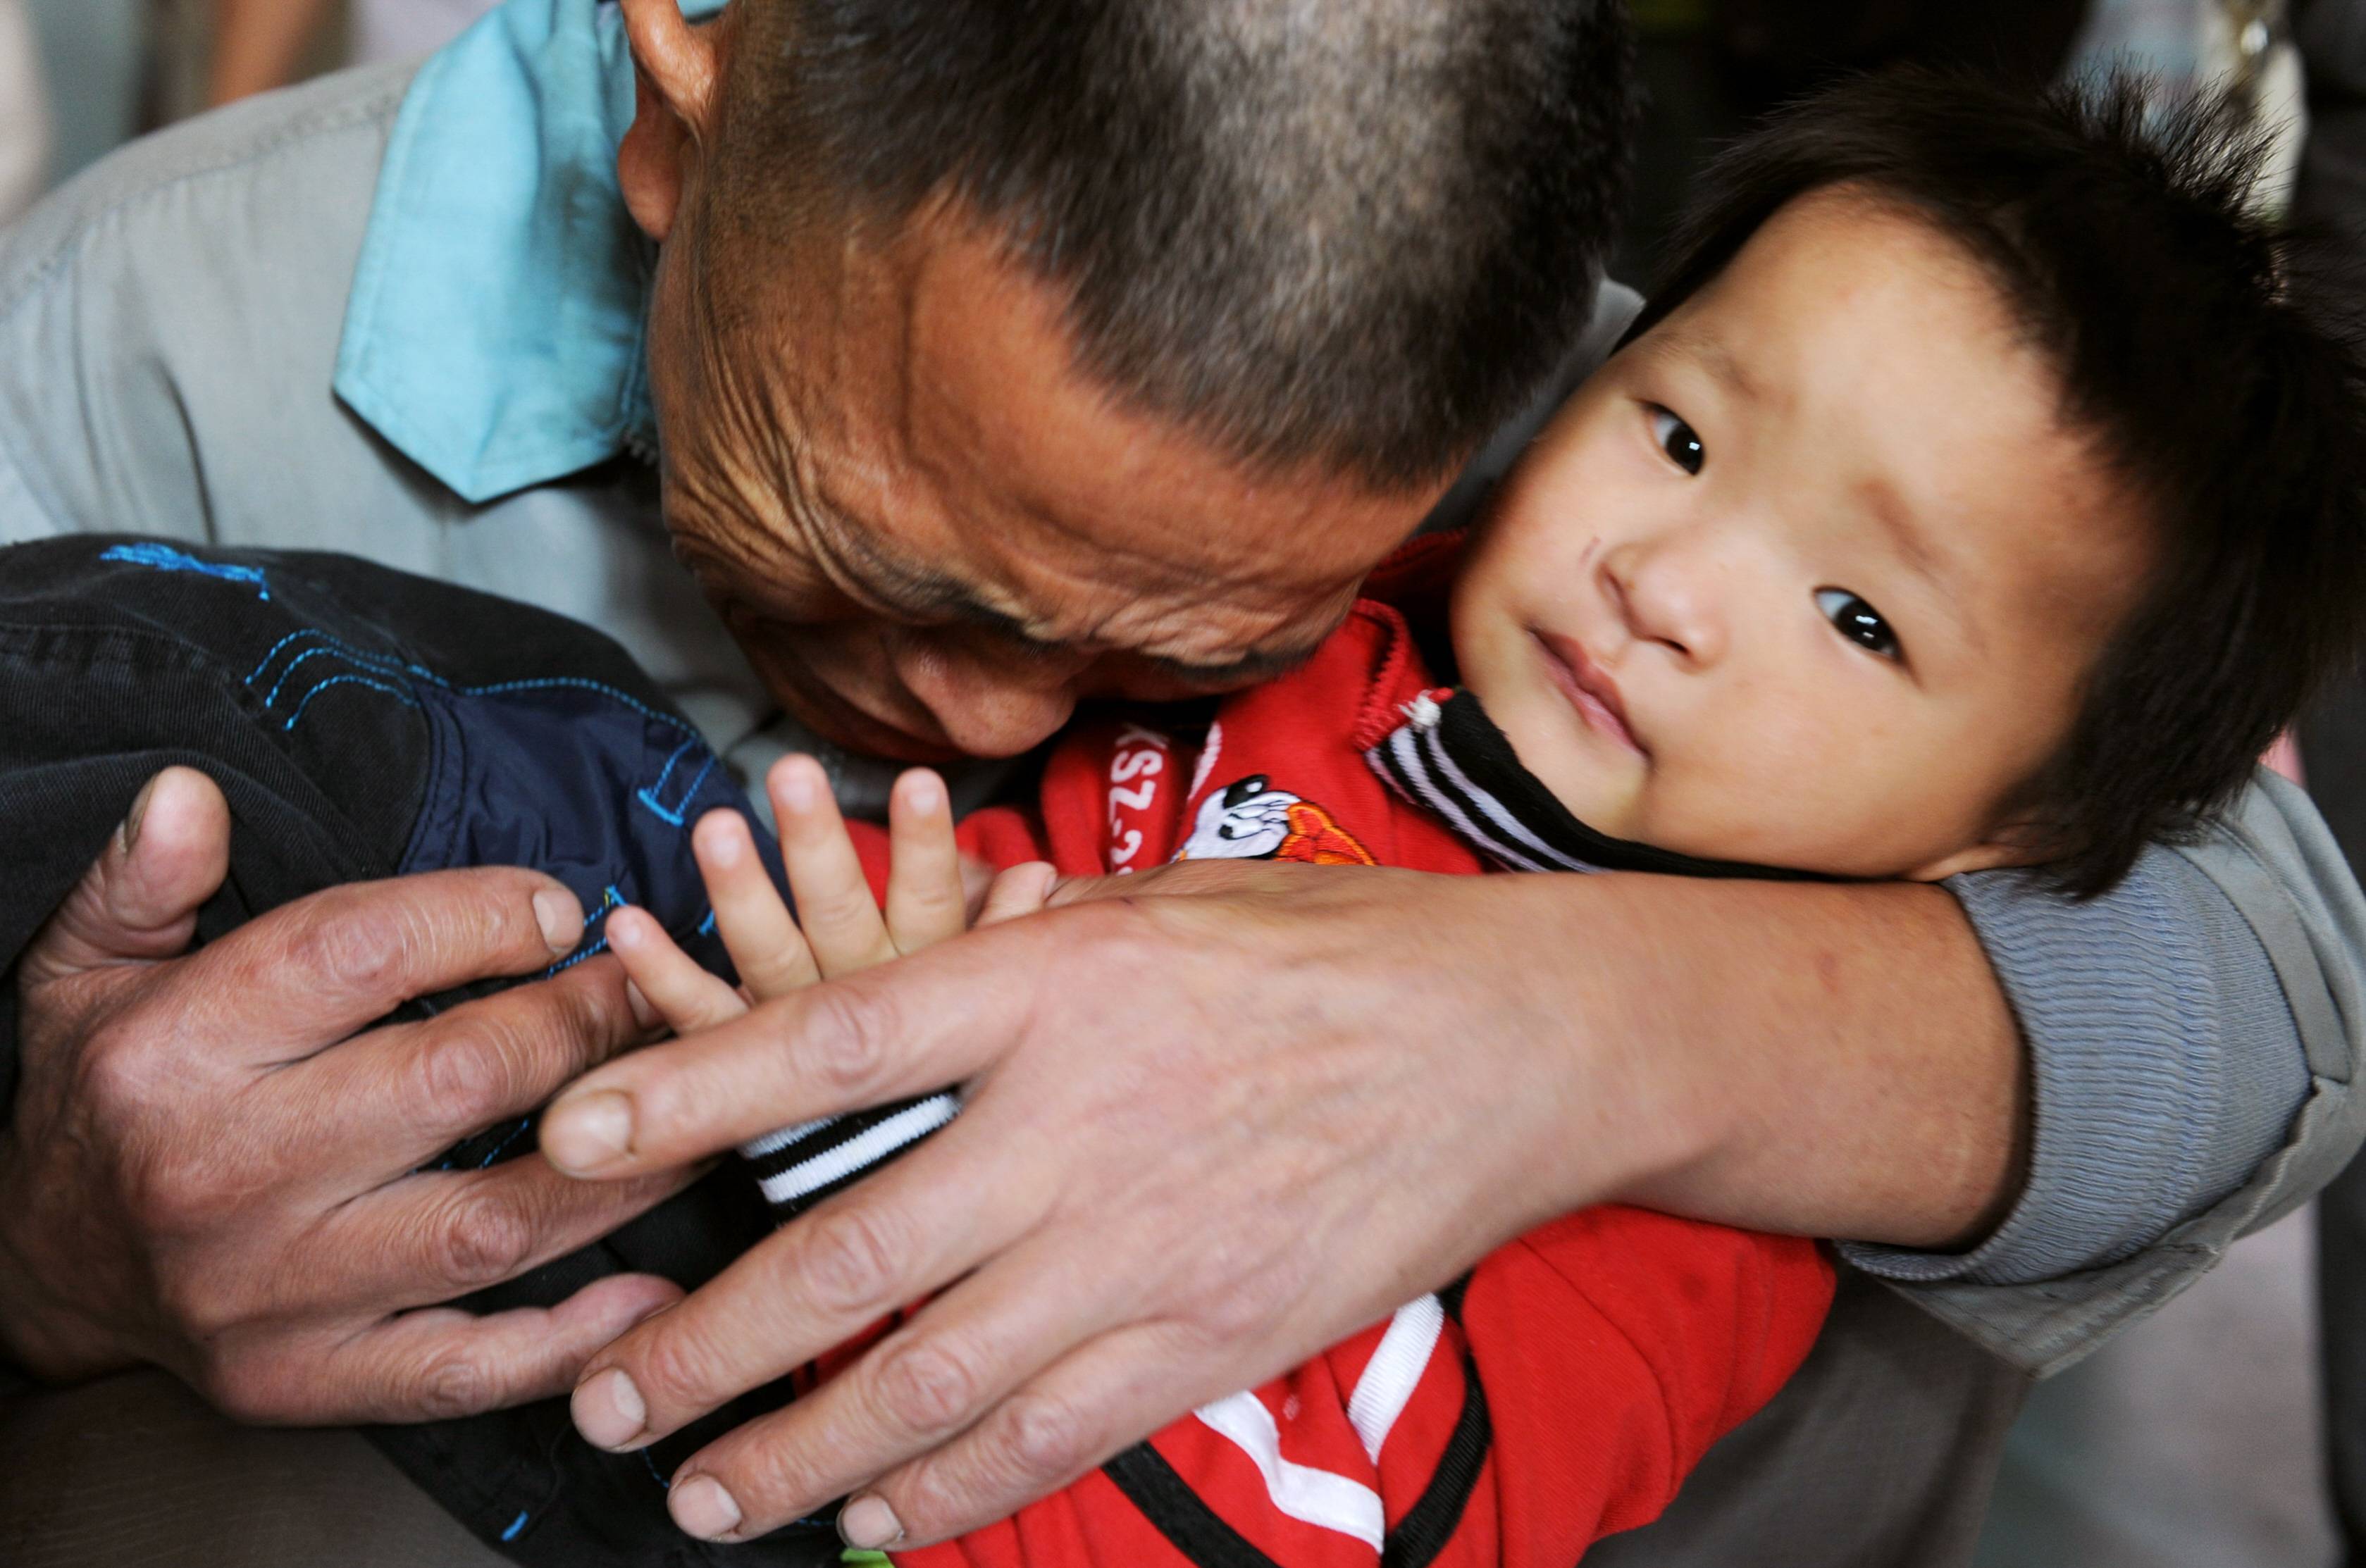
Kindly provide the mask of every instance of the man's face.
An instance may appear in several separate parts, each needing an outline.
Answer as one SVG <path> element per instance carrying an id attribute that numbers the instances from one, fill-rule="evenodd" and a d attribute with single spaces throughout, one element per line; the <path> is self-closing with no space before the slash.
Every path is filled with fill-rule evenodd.
<path id="1" fill-rule="evenodd" d="M 1016 755 L 1049 737 L 1085 698 L 1169 699 L 1235 688 L 1303 658 L 1345 613 L 1364 574 L 1418 524 L 1437 488 L 1381 492 L 1335 472 L 1250 473 L 1179 424 L 1121 407 L 1076 365 L 1060 293 L 1011 263 L 991 235 L 936 207 L 887 234 L 814 222 L 815 232 L 764 251 L 742 236 L 716 242 L 712 224 L 684 224 L 664 247 L 651 309 L 649 362 L 664 449 L 664 509 L 676 545 L 756 669 L 787 711 L 829 739 L 871 755 L 914 761 Z"/>

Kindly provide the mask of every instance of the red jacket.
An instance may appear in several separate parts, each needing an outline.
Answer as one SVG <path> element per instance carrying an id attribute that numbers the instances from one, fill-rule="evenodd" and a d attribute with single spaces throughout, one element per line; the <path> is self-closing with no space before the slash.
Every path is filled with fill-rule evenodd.
<path id="1" fill-rule="evenodd" d="M 1270 1384 L 1210 1406 L 1017 1517 L 950 1543 L 896 1554 L 909 1568 L 1569 1568 L 1594 1540 L 1656 1518 L 1710 1444 L 1768 1401 L 1806 1356 L 1830 1305 L 1834 1277 L 1816 1244 L 1604 1206 L 1560 1219 L 1494 1252 L 1448 1292 L 1416 1302 Z M 1367 599 L 1302 670 L 1225 700 L 1204 734 L 1172 734 L 1150 715 L 1076 725 L 1049 761 L 1038 810 L 992 809 L 963 823 L 963 847 L 999 865 L 1048 857 L 1065 873 L 1122 872 L 1188 856 L 1379 864 L 1467 875 L 1489 869 L 1442 822 L 1394 795 L 1364 758 L 1431 682 L 1398 610 Z M 884 871 L 884 834 L 865 846 L 875 874 Z"/>

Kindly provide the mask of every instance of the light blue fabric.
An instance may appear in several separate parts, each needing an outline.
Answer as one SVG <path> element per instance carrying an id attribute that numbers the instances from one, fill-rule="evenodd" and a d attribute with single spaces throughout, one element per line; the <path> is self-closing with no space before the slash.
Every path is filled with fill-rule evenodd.
<path id="1" fill-rule="evenodd" d="M 333 384 L 339 398 L 397 448 L 468 501 L 477 503 L 578 472 L 629 450 L 654 451 L 654 423 L 643 374 L 643 330 L 651 248 L 626 213 L 615 171 L 616 151 L 634 114 L 633 70 L 618 7 L 591 0 L 510 0 L 427 62 L 415 76 L 391 134 L 352 289 Z M 682 0 L 683 14 L 697 19 L 720 11 L 725 0 Z"/>

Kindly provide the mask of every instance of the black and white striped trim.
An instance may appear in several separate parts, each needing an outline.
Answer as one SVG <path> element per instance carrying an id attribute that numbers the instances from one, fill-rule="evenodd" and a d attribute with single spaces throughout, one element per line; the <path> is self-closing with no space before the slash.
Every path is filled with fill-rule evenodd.
<path id="1" fill-rule="evenodd" d="M 948 1124 L 961 1109 L 957 1093 L 949 1090 L 861 1112 L 818 1119 L 775 1131 L 742 1145 L 739 1150 L 777 1219 L 783 1222 L 825 1200 Z"/>
<path id="2" fill-rule="evenodd" d="M 1407 721 L 1365 755 L 1371 767 L 1404 799 L 1436 814 L 1468 842 L 1506 868 L 1526 871 L 1639 871 L 1705 877 L 1790 879 L 1811 878 L 1811 873 L 1695 857 L 1639 842 L 1609 837 L 1583 823 L 1521 764 L 1509 741 L 1485 714 L 1475 696 L 1465 690 L 1441 689 L 1423 694 L 1406 706 Z"/>
<path id="3" fill-rule="evenodd" d="M 1444 705 L 1436 693 L 1425 693 L 1407 706 L 1408 720 L 1367 756 L 1372 765 L 1405 799 L 1439 815 L 1469 842 L 1512 869 L 1589 871 L 1602 868 L 1554 848 L 1521 822 L 1491 793 L 1472 781 L 1448 749 L 1443 732 Z"/>

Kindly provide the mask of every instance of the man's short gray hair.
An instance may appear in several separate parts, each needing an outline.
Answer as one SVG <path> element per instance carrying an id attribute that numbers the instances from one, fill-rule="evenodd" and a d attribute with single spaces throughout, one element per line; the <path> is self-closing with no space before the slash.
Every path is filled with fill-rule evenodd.
<path id="1" fill-rule="evenodd" d="M 1081 361 L 1129 402 L 1187 423 L 1245 461 L 1330 464 L 1389 485 L 1427 481 L 1457 466 L 1560 360 L 1583 326 L 1624 198 L 1636 108 L 1630 31 L 1617 0 L 742 0 L 748 28 L 719 157 L 729 199 L 763 208 L 761 187 L 819 181 L 871 217 L 899 220 L 930 199 L 951 196 L 1005 230 L 1028 266 L 1068 288 Z"/>

